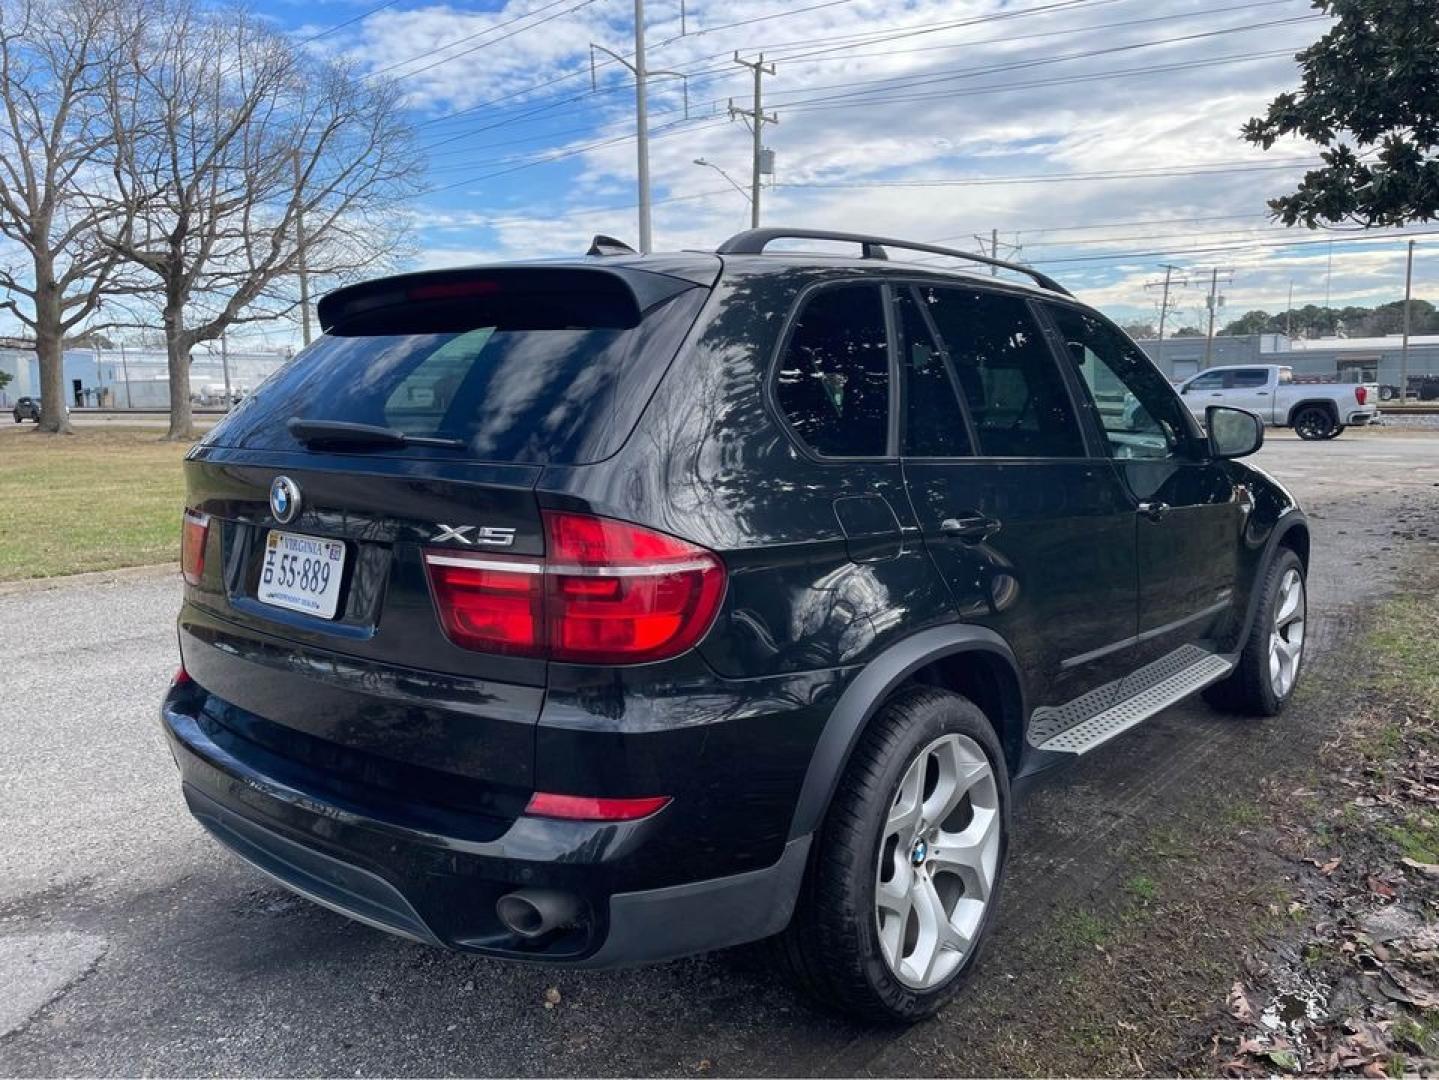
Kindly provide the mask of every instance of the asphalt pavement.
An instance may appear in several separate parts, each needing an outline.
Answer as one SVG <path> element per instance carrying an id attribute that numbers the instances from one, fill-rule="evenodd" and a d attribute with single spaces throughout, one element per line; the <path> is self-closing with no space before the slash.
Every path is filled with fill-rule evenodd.
<path id="1" fill-rule="evenodd" d="M 1066 906 L 1112 889 L 1125 838 L 1142 825 L 1183 820 L 1189 800 L 1238 768 L 1259 769 L 1305 739 L 1305 712 L 1292 710 L 1268 727 L 1243 726 L 1194 702 L 1185 702 L 1082 760 L 1021 808 L 997 937 L 968 992 L 937 1021 L 900 1034 L 862 1029 L 812 1009 L 773 974 L 760 951 L 749 948 L 622 973 L 567 973 L 455 955 L 386 936 L 288 895 L 219 849 L 186 814 L 155 712 L 176 660 L 173 621 L 180 593 L 177 575 L 167 567 L 0 588 L 0 1074 L 530 1075 L 539 1074 L 804 1074 L 983 1071 L 986 1033 L 972 1023 L 978 996 L 1003 995 L 1015 976 L 1005 957 Z M 1310 680 L 1340 672 L 1362 611 L 1394 589 L 1416 544 L 1439 540 L 1439 434 L 1347 433 L 1335 442 L 1312 444 L 1275 436 L 1255 460 L 1294 489 L 1314 519 Z"/>

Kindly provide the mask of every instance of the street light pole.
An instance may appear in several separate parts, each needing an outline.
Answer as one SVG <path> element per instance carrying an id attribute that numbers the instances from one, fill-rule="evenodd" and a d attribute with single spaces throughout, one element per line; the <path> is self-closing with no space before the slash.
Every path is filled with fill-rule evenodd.
<path id="1" fill-rule="evenodd" d="M 636 94 L 637 191 L 639 248 L 641 254 L 649 254 L 652 248 L 651 197 L 647 103 L 647 81 L 650 75 L 674 76 L 685 80 L 685 115 L 688 119 L 688 101 L 687 78 L 683 73 L 671 71 L 648 71 L 646 64 L 644 0 L 635 0 L 635 53 L 632 61 L 603 46 L 591 44 L 591 67 L 592 89 L 597 89 L 597 77 L 594 53 L 597 49 L 630 70 L 635 76 Z"/>
<path id="2" fill-rule="evenodd" d="M 638 214 L 639 245 L 641 254 L 650 254 L 652 247 L 651 201 L 649 166 L 644 8 L 644 0 L 634 0 L 635 50 L 633 67 L 636 89 Z"/>
<path id="3" fill-rule="evenodd" d="M 692 162 L 697 165 L 713 169 L 718 173 L 738 192 L 749 202 L 753 202 L 751 193 L 730 176 L 724 169 L 703 158 L 696 158 Z"/>
<path id="4" fill-rule="evenodd" d="M 1408 240 L 1407 253 L 1405 296 L 1403 315 L 1403 332 L 1401 352 L 1400 385 L 1400 403 L 1405 404 L 1408 390 L 1408 365 L 1411 316 L 1412 275 L 1415 239 Z"/>

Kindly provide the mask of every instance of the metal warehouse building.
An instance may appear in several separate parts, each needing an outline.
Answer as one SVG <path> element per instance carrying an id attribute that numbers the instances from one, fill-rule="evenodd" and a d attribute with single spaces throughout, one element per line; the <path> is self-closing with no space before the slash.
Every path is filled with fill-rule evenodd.
<path id="1" fill-rule="evenodd" d="M 67 405 L 119 408 L 167 408 L 169 404 L 168 366 L 163 352 L 132 349 L 119 350 L 65 349 L 63 363 Z M 224 357 L 217 353 L 194 352 L 190 370 L 192 396 L 208 401 L 222 401 L 227 385 L 233 394 L 246 395 L 288 359 L 277 353 L 244 353 L 232 351 Z M 0 347 L 0 370 L 9 372 L 13 378 L 0 393 L 0 408 L 9 408 L 18 397 L 40 395 L 38 361 L 33 351 Z"/>
<path id="2" fill-rule="evenodd" d="M 1401 337 L 1363 338 L 1290 339 L 1282 335 L 1269 334 L 1214 338 L 1209 366 L 1240 364 L 1284 364 L 1292 367 L 1297 375 L 1323 375 L 1347 382 L 1375 382 L 1397 387 L 1400 379 L 1402 341 Z M 1187 378 L 1205 366 L 1206 340 L 1201 336 L 1142 340 L 1137 343 L 1173 380 Z M 1410 376 L 1439 376 L 1439 336 L 1411 336 L 1407 369 Z"/>

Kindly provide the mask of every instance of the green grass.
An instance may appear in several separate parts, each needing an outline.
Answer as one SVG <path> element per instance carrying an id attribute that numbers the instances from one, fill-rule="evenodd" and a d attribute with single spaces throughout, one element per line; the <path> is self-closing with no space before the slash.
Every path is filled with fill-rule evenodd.
<path id="1" fill-rule="evenodd" d="M 1390 824 L 1384 827 L 1384 833 L 1395 845 L 1403 856 L 1425 863 L 1439 863 L 1439 819 L 1427 812 L 1409 815 L 1407 822 L 1401 825 Z"/>
<path id="2" fill-rule="evenodd" d="M 44 436 L 29 428 L 4 434 L 0 447 L 0 582 L 178 561 L 179 523 L 183 500 L 182 459 L 187 446 L 159 441 L 159 429 L 81 430 L 70 436 Z"/>
<path id="3" fill-rule="evenodd" d="M 1378 659 L 1378 669 L 1373 676 L 1379 689 L 1399 694 L 1410 700 L 1418 700 L 1431 707 L 1439 705 L 1439 664 L 1434 661 L 1439 655 L 1439 619 L 1435 618 L 1435 605 L 1423 589 L 1386 602 L 1370 640 Z M 1376 747 L 1381 753 L 1385 746 Z"/>
<path id="4" fill-rule="evenodd" d="M 1102 945 L 1109 936 L 1110 931 L 1105 922 L 1092 912 L 1084 910 L 1076 910 L 1060 918 L 1056 926 L 1056 937 L 1062 944 L 1072 947 L 1092 947 Z"/>
<path id="5" fill-rule="evenodd" d="M 1142 874 L 1131 877 L 1126 883 L 1126 890 L 1133 896 L 1142 902 L 1148 903 L 1156 899 L 1159 893 L 1159 887 L 1153 878 Z"/>

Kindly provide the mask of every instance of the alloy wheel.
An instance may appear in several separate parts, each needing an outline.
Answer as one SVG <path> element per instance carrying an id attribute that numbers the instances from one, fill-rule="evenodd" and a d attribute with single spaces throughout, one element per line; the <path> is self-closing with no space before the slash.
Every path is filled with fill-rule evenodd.
<path id="1" fill-rule="evenodd" d="M 1305 634 L 1306 600 L 1304 582 L 1298 570 L 1290 567 L 1281 579 L 1269 647 L 1269 672 L 1272 689 L 1277 699 L 1284 699 L 1293 689 L 1301 660 Z"/>
<path id="2" fill-rule="evenodd" d="M 994 886 L 1002 840 L 998 790 L 990 761 L 977 742 L 961 734 L 947 734 L 927 745 L 908 766 L 894 794 L 881 841 L 876 876 L 875 911 L 881 949 L 890 969 L 903 985 L 916 990 L 932 990 L 951 978 L 974 948 Z"/>

